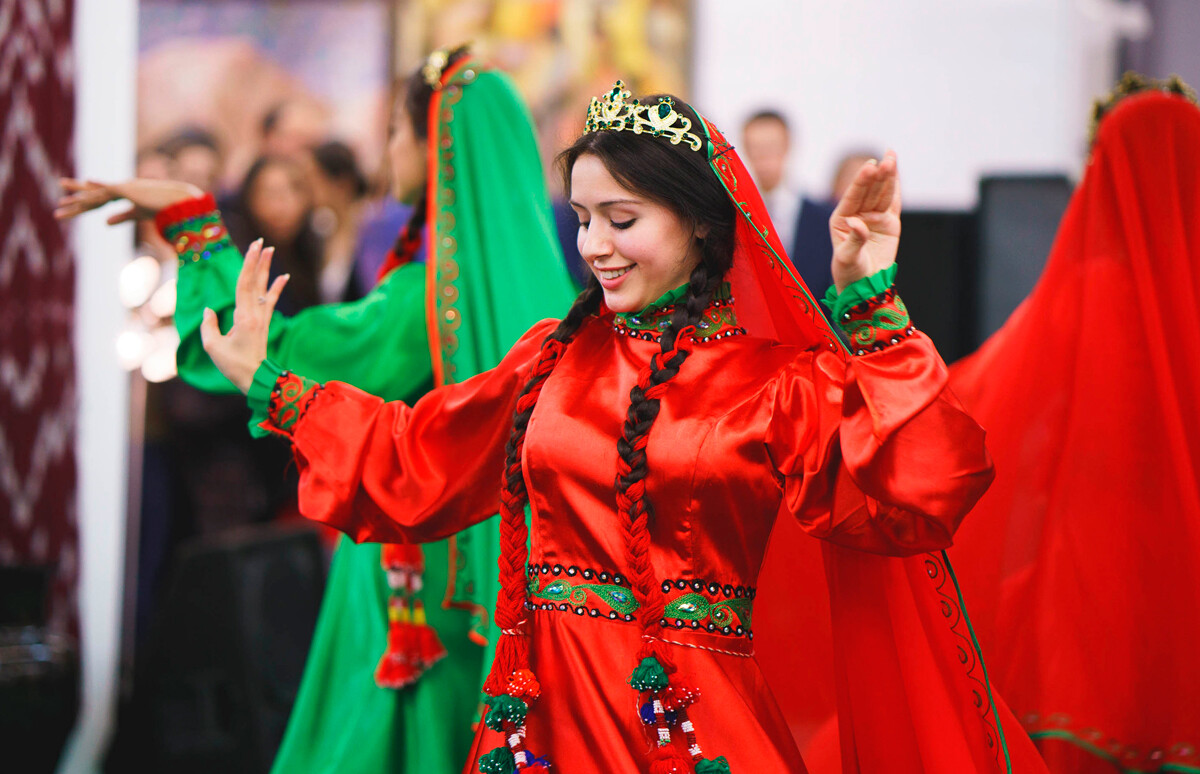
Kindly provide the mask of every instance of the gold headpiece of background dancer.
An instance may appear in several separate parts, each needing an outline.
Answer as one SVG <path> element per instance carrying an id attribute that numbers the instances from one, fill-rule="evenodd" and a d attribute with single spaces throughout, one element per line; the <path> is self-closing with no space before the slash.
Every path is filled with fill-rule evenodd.
<path id="1" fill-rule="evenodd" d="M 665 138 L 675 145 L 685 142 L 694 150 L 700 150 L 704 143 L 698 135 L 690 131 L 692 124 L 689 118 L 674 110 L 674 101 L 668 97 L 661 97 L 656 105 L 643 105 L 636 99 L 632 99 L 622 80 L 618 80 L 610 91 L 591 100 L 584 129 L 585 134 L 597 131 L 630 131 L 636 134 L 648 134 Z"/>
<path id="2" fill-rule="evenodd" d="M 1194 105 L 1200 106 L 1196 92 L 1177 75 L 1172 74 L 1165 80 L 1151 78 L 1133 71 L 1127 71 L 1112 91 L 1104 97 L 1096 99 L 1093 104 L 1088 141 L 1089 148 L 1094 144 L 1099 125 L 1103 117 L 1115 107 L 1124 98 L 1147 91 L 1159 91 L 1176 95 L 1185 98 Z"/>

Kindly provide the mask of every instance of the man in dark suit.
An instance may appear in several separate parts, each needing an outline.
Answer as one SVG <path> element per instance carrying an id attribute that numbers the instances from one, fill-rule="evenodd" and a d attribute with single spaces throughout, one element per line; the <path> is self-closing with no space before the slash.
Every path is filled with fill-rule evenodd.
<path id="1" fill-rule="evenodd" d="M 791 144 L 791 137 L 787 121 L 782 114 L 773 110 L 761 110 L 750 117 L 743 126 L 741 154 L 755 179 L 780 238 L 795 268 L 819 301 L 832 281 L 831 270 L 832 246 L 828 225 L 834 206 L 829 202 L 804 196 L 801 190 L 788 179 L 786 166 Z"/>

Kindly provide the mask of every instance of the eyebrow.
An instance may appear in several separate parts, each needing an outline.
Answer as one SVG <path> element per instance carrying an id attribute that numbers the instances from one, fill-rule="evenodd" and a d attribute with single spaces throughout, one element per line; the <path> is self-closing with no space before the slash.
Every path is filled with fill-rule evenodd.
<path id="1" fill-rule="evenodd" d="M 596 206 L 599 208 L 605 208 L 621 204 L 641 204 L 642 202 L 632 199 L 620 199 L 601 202 Z M 586 209 L 585 206 L 574 200 L 570 200 L 569 203 L 572 207 Z"/>

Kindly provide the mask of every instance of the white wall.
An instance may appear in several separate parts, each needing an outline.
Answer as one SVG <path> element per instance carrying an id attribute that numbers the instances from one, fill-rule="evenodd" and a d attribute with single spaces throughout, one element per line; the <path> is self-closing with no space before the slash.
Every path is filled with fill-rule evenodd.
<path id="1" fill-rule="evenodd" d="M 115 720 L 124 553 L 128 408 L 128 378 L 116 361 L 115 342 L 126 314 L 118 301 L 116 280 L 119 268 L 132 257 L 132 235 L 128 226 L 117 229 L 106 227 L 103 216 L 92 214 L 75 221 L 73 236 L 76 259 L 76 361 L 80 400 L 77 447 L 79 471 L 78 500 L 81 572 L 79 596 L 83 679 L 83 701 L 80 720 L 59 768 L 60 772 L 86 774 L 97 771 Z M 77 172 L 81 177 L 108 180 L 131 177 L 134 166 L 135 120 L 136 0 L 79 0 L 76 5 L 75 38 Z"/>
<path id="2" fill-rule="evenodd" d="M 1108 23 L 1098 19 L 1112 0 L 738 0 L 696 0 L 695 103 L 737 142 L 744 117 L 763 106 L 779 107 L 799 126 L 800 156 L 794 160 L 796 177 L 814 194 L 826 194 L 836 161 L 847 146 L 870 145 L 897 149 L 907 206 L 969 206 L 974 202 L 978 175 L 987 171 L 1078 170 L 1084 153 L 1090 97 L 1111 80 L 1102 51 L 1109 44 Z"/>

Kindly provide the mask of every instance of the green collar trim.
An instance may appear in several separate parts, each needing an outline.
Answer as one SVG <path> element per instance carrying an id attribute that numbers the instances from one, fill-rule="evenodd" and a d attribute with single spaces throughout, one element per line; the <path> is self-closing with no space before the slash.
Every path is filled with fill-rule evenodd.
<path id="1" fill-rule="evenodd" d="M 686 284 L 668 292 L 640 312 L 615 315 L 614 329 L 619 333 L 647 341 L 657 341 L 663 331 L 667 328 L 680 300 L 686 295 L 688 287 Z M 738 324 L 733 305 L 734 301 L 729 283 L 725 282 L 720 285 L 714 293 L 712 300 L 696 326 L 695 340 L 703 342 L 735 335 L 743 335 L 747 332 Z"/>

